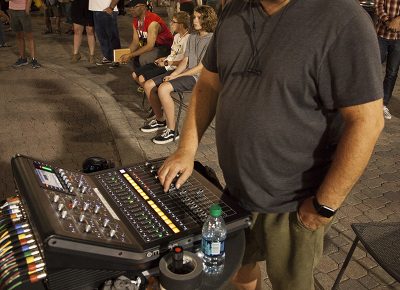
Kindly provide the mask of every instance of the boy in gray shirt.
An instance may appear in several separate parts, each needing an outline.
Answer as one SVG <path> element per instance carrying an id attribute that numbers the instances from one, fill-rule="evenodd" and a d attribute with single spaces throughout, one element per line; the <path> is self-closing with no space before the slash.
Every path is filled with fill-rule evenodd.
<path id="1" fill-rule="evenodd" d="M 175 71 L 166 73 L 147 81 L 144 85 L 145 91 L 156 117 L 155 119 L 145 123 L 140 129 L 143 132 L 154 132 L 160 130 L 164 130 L 161 134 L 151 139 L 155 144 L 165 144 L 173 141 L 179 138 L 179 134 L 175 128 L 175 115 L 174 102 L 171 96 L 171 92 L 176 92 L 191 91 L 195 85 L 202 67 L 201 61 L 206 51 L 213 34 L 217 21 L 217 17 L 215 12 L 210 6 L 200 6 L 195 9 L 193 21 L 193 25 L 196 32 L 189 37 L 184 59 L 180 62 Z"/>

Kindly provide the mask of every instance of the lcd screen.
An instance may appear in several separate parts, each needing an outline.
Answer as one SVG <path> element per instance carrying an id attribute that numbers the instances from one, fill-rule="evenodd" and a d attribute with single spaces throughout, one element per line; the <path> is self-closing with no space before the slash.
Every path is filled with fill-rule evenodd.
<path id="1" fill-rule="evenodd" d="M 36 167 L 35 171 L 43 185 L 47 187 L 51 187 L 59 190 L 63 190 L 62 184 L 60 182 L 58 178 L 55 173 L 42 170 L 43 169 L 37 169 Z"/>

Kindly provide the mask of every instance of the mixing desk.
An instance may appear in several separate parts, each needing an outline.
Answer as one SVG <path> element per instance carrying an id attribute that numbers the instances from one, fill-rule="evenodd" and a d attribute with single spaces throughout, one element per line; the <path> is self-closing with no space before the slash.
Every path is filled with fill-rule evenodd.
<path id="1" fill-rule="evenodd" d="M 201 228 L 207 216 L 211 204 L 220 203 L 229 233 L 248 227 L 250 221 L 249 213 L 240 208 L 230 197 L 225 195 L 205 178 L 196 171 L 178 191 L 173 184 L 168 192 L 164 192 L 157 176 L 158 168 L 163 164 L 163 159 L 154 160 L 130 166 L 87 174 L 59 167 L 49 163 L 18 155 L 12 161 L 14 178 L 29 221 L 40 245 L 48 270 L 68 268 L 113 270 L 146 269 L 154 265 L 162 255 L 175 245 L 191 248 L 201 240 Z"/>

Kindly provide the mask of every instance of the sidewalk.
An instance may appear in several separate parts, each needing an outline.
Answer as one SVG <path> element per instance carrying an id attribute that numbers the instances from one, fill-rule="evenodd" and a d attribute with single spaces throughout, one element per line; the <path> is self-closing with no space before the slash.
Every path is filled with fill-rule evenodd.
<path id="1" fill-rule="evenodd" d="M 33 15 L 33 23 L 37 48 L 37 57 L 43 68 L 36 70 L 26 67 L 14 70 L 11 66 L 17 59 L 17 50 L 13 34 L 9 32 L 5 34 L 12 47 L 0 49 L 0 120 L 2 124 L 0 128 L 0 193 L 2 197 L 12 194 L 14 188 L 10 166 L 10 157 L 17 153 L 21 153 L 57 163 L 71 169 L 79 169 L 83 160 L 87 157 L 96 155 L 112 159 L 120 166 L 149 159 L 168 156 L 175 150 L 177 144 L 155 145 L 150 140 L 151 134 L 142 133 L 138 128 L 143 124 L 146 113 L 141 108 L 142 98 L 136 93 L 136 86 L 130 78 L 131 68 L 125 64 L 116 69 L 91 65 L 86 61 L 87 47 L 84 39 L 82 48 L 83 58 L 78 64 L 69 64 L 72 48 L 72 35 L 43 35 L 39 33 L 44 30 L 43 17 Z M 315 273 L 317 289 L 330 289 L 345 258 L 354 237 L 350 227 L 350 223 L 373 221 L 400 221 L 400 170 L 400 102 L 399 98 L 393 98 L 390 109 L 394 116 L 392 120 L 386 122 L 386 127 L 380 138 L 373 157 L 366 172 L 336 216 L 336 220 L 326 238 L 324 256 Z M 400 289 L 400 285 L 388 275 L 359 247 L 355 252 L 352 260 L 347 269 L 340 289 Z M 213 129 L 208 129 L 199 148 L 196 158 L 217 170 L 219 177 L 222 178 L 217 159 Z M 121 16 L 118 21 L 123 48 L 127 46 L 131 38 L 130 16 Z M 265 281 L 262 289 L 272 289 L 264 271 Z M 395 89 L 395 95 L 400 96 L 400 85 Z M 96 54 L 100 56 L 98 45 Z"/>

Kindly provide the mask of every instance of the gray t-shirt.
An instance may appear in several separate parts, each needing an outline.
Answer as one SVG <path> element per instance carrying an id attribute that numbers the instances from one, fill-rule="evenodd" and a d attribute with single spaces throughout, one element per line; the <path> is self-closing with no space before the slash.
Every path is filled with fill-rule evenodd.
<path id="1" fill-rule="evenodd" d="M 212 39 L 213 33 L 208 33 L 207 35 L 201 36 L 199 34 L 195 33 L 190 35 L 187 44 L 185 53 L 185 57 L 188 57 L 188 62 L 186 70 L 191 69 L 197 66 L 202 60 L 206 52 L 211 39 Z M 193 76 L 197 81 L 199 74 L 197 74 Z"/>
<path id="2" fill-rule="evenodd" d="M 376 34 L 371 20 L 355 0 L 293 0 L 283 9 L 271 16 L 267 15 L 257 1 L 233 0 L 225 9 L 203 61 L 204 66 L 210 71 L 218 73 L 223 87 L 217 103 L 216 120 L 216 136 L 219 161 L 229 190 L 249 210 L 260 212 L 284 212 L 296 210 L 299 201 L 316 192 L 328 170 L 344 123 L 337 108 L 369 102 L 381 98 L 383 94 L 379 51 Z"/>

